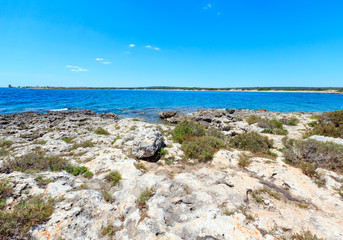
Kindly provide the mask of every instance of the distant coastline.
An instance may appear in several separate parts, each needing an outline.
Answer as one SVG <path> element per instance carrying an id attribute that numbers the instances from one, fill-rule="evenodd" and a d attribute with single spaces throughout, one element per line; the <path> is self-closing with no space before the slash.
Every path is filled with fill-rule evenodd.
<path id="1" fill-rule="evenodd" d="M 310 93 L 314 93 L 337 94 L 343 94 L 343 88 L 321 88 L 301 87 L 295 88 L 297 87 L 271 87 L 249 88 L 211 88 L 189 87 L 134 87 L 130 88 L 114 87 L 62 87 L 40 86 L 34 86 L 14 87 L 10 85 L 8 88 L 19 89 L 36 89 L 69 90 L 145 90 L 168 91 L 216 91 L 239 92 L 291 92 Z"/>

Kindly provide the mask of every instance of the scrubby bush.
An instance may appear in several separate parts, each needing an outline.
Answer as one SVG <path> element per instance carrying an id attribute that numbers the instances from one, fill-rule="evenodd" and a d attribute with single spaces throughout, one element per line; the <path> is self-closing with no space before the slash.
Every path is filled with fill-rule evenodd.
<path id="1" fill-rule="evenodd" d="M 10 186 L 8 181 L 3 179 L 4 180 L 0 180 L 0 210 L 5 207 L 7 198 L 9 197 L 13 190 L 14 189 Z"/>
<path id="2" fill-rule="evenodd" d="M 328 112 L 321 114 L 318 118 L 317 124 L 313 125 L 314 129 L 313 129 L 307 134 L 310 135 L 320 135 L 332 137 L 338 137 L 343 138 L 343 110 L 338 111 Z"/>
<path id="3" fill-rule="evenodd" d="M 280 135 L 285 135 L 289 132 L 283 128 L 283 125 L 279 120 L 275 119 L 270 120 L 264 119 L 258 123 L 258 126 L 264 129 L 262 132 L 264 133 L 268 133 Z"/>
<path id="4" fill-rule="evenodd" d="M 264 136 L 261 135 L 256 132 L 248 132 L 250 133 L 246 133 L 240 134 L 230 139 L 229 143 L 231 147 L 249 151 L 256 153 L 262 152 L 260 153 L 262 153 L 268 150 L 273 147 L 273 141 L 268 139 L 268 137 Z"/>
<path id="5" fill-rule="evenodd" d="M 183 142 L 181 148 L 184 152 L 184 153 L 187 158 L 198 159 L 199 161 L 206 162 L 213 159 L 213 156 L 216 151 L 221 148 L 225 146 L 224 142 L 220 139 L 215 137 L 209 136 L 201 136 L 203 137 L 198 137 L 189 139 Z"/>
<path id="6" fill-rule="evenodd" d="M 7 160 L 4 162 L 3 171 L 7 172 L 18 171 L 25 172 L 30 171 L 37 172 L 50 170 L 53 171 L 60 171 L 65 168 L 67 164 L 67 160 L 63 158 L 56 156 L 46 156 L 44 152 L 37 150 L 27 154 L 20 157 L 15 157 L 17 158 Z"/>
<path id="7" fill-rule="evenodd" d="M 181 143 L 187 139 L 185 138 L 193 137 L 197 137 L 204 136 L 205 134 L 205 128 L 202 126 L 194 122 L 186 120 L 178 124 L 175 128 L 172 133 L 172 139 L 176 142 Z"/>
<path id="8" fill-rule="evenodd" d="M 136 203 L 137 203 L 138 208 L 140 209 L 144 207 L 145 207 L 146 203 L 155 193 L 155 192 L 154 188 L 150 188 L 146 187 L 146 189 L 141 193 L 137 199 Z"/>
<path id="9" fill-rule="evenodd" d="M 88 178 L 88 179 L 92 178 L 94 174 L 90 171 L 86 171 L 83 175 L 83 177 Z"/>
<path id="10" fill-rule="evenodd" d="M 63 137 L 62 140 L 67 143 L 69 143 L 75 138 L 67 137 Z"/>
<path id="11" fill-rule="evenodd" d="M 110 135 L 110 133 L 108 131 L 101 127 L 97 128 L 94 132 L 95 134 L 102 135 Z"/>
<path id="12" fill-rule="evenodd" d="M 69 149 L 69 151 L 74 150 L 78 148 L 87 148 L 94 147 L 94 142 L 93 144 L 92 140 L 86 140 L 88 141 L 84 141 L 79 143 L 72 144 L 74 145 Z"/>
<path id="13" fill-rule="evenodd" d="M 284 154 L 285 160 L 288 163 L 301 168 L 305 174 L 312 176 L 315 174 L 315 169 L 318 167 L 324 168 L 342 173 L 343 171 L 343 146 L 330 142 L 321 142 L 314 140 L 310 139 L 306 140 L 292 140 L 285 138 L 283 142 L 285 146 Z"/>
<path id="14" fill-rule="evenodd" d="M 291 126 L 295 126 L 299 123 L 299 119 L 297 117 L 293 116 L 291 117 L 285 117 L 280 120 L 281 123 L 287 125 Z"/>
<path id="15" fill-rule="evenodd" d="M 243 154 L 242 153 L 239 157 L 238 161 L 238 165 L 240 168 L 244 168 L 248 167 L 251 163 L 251 161 L 247 155 Z"/>
<path id="16" fill-rule="evenodd" d="M 105 179 L 111 186 L 118 185 L 119 185 L 120 181 L 121 180 L 122 180 L 121 174 L 117 171 L 114 171 L 110 172 L 110 173 L 106 175 Z"/>
<path id="17" fill-rule="evenodd" d="M 2 140 L 4 141 L 0 141 L 0 147 L 8 148 L 12 146 L 14 142 L 9 140 Z"/>
<path id="18" fill-rule="evenodd" d="M 88 169 L 87 167 L 83 166 L 79 167 L 81 166 L 68 165 L 65 169 L 67 172 L 73 174 L 75 176 L 85 173 Z"/>
<path id="19" fill-rule="evenodd" d="M 54 180 L 50 178 L 45 178 L 41 175 L 40 175 L 36 177 L 35 180 L 39 186 L 43 187 L 52 182 L 54 182 Z"/>
<path id="20" fill-rule="evenodd" d="M 36 196 L 30 197 L 18 203 L 12 210 L 8 211 L 0 211 L 0 239 L 31 239 L 29 235 L 29 231 L 31 227 L 39 224 L 43 222 L 48 220 L 54 210 L 54 201 L 52 198 L 44 199 L 42 195 L 38 195 Z"/>
<path id="21" fill-rule="evenodd" d="M 264 119 L 260 116 L 255 115 L 251 115 L 244 120 L 246 120 L 248 124 L 253 124 L 261 121 Z"/>

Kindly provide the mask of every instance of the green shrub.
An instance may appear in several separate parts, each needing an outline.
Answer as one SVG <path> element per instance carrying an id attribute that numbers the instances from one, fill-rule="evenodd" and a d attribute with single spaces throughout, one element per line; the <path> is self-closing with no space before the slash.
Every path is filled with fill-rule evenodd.
<path id="1" fill-rule="evenodd" d="M 287 118 L 285 117 L 280 120 L 280 122 L 286 125 L 293 126 L 295 126 L 300 122 L 298 118 L 294 116 L 290 117 Z"/>
<path id="2" fill-rule="evenodd" d="M 45 200 L 42 195 L 37 195 L 23 200 L 14 206 L 13 210 L 9 211 L 0 211 L 0 239 L 31 239 L 29 235 L 29 231 L 32 227 L 44 222 L 48 220 L 54 210 L 54 201 L 51 197 Z"/>
<path id="3" fill-rule="evenodd" d="M 95 134 L 102 135 L 110 135 L 110 133 L 108 131 L 101 127 L 97 128 L 94 132 Z"/>
<path id="4" fill-rule="evenodd" d="M 343 110 L 338 111 L 328 112 L 321 114 L 318 118 L 317 124 L 313 126 L 314 128 L 306 135 L 320 135 L 332 137 L 336 137 L 343 138 Z"/>
<path id="5" fill-rule="evenodd" d="M 258 123 L 258 126 L 265 129 L 261 132 L 264 133 L 268 133 L 280 135 L 285 135 L 289 132 L 283 128 L 283 124 L 278 120 L 274 119 L 270 120 L 264 119 Z"/>
<path id="6" fill-rule="evenodd" d="M 88 179 L 92 178 L 94 174 L 90 171 L 86 171 L 83 175 L 83 177 L 88 178 Z"/>
<path id="7" fill-rule="evenodd" d="M 205 128 L 202 126 L 194 122 L 185 120 L 187 121 L 180 122 L 175 128 L 172 133 L 172 139 L 176 142 L 181 143 L 190 137 L 197 137 L 204 136 L 205 134 Z"/>
<path id="8" fill-rule="evenodd" d="M 101 192 L 102 194 L 103 199 L 107 202 L 111 203 L 114 202 L 115 199 L 113 197 L 109 192 L 104 190 L 104 191 Z"/>
<path id="9" fill-rule="evenodd" d="M 319 238 L 315 235 L 314 235 L 309 231 L 304 231 L 300 233 L 293 234 L 290 239 L 293 240 L 319 240 Z"/>
<path id="10" fill-rule="evenodd" d="M 88 168 L 84 166 L 78 167 L 80 166 L 69 165 L 68 166 L 67 165 L 65 169 L 66 171 L 67 172 L 73 174 L 75 176 L 80 175 L 86 172 L 87 172 Z"/>
<path id="11" fill-rule="evenodd" d="M 144 207 L 145 206 L 147 201 L 155 194 L 155 190 L 152 188 L 150 188 L 146 187 L 146 188 L 139 196 L 136 202 L 137 202 L 138 208 L 140 208 L 140 209 Z"/>
<path id="12" fill-rule="evenodd" d="M 44 178 L 42 177 L 44 176 L 40 175 L 36 177 L 35 180 L 39 186 L 45 186 L 50 183 L 53 182 L 54 182 L 54 180 L 50 178 Z"/>
<path id="13" fill-rule="evenodd" d="M 20 157 L 17 157 L 13 159 L 10 159 L 4 162 L 3 170 L 8 172 L 17 171 L 25 172 L 30 171 L 36 172 L 52 170 L 50 171 L 60 171 L 64 169 L 68 162 L 66 159 L 55 156 L 46 156 L 45 153 L 38 150 L 27 154 Z"/>
<path id="14" fill-rule="evenodd" d="M 318 167 L 324 168 L 342 173 L 343 171 L 343 146 L 330 142 L 321 142 L 314 140 L 310 139 L 306 140 L 292 140 L 285 138 L 283 142 L 286 148 L 284 152 L 285 162 L 301 168 L 307 175 L 311 176 L 315 175 L 315 169 Z"/>
<path id="15" fill-rule="evenodd" d="M 240 168 L 244 168 L 248 167 L 251 163 L 251 161 L 247 155 L 243 154 L 242 153 L 239 157 L 238 161 L 238 165 Z"/>
<path id="16" fill-rule="evenodd" d="M 62 140 L 67 143 L 69 143 L 67 144 L 71 143 L 71 141 L 75 138 L 67 137 L 63 137 Z"/>
<path id="17" fill-rule="evenodd" d="M 115 234 L 119 229 L 113 225 L 112 224 L 108 224 L 107 226 L 102 229 L 101 234 L 103 236 L 111 236 L 115 235 Z"/>
<path id="18" fill-rule="evenodd" d="M 68 150 L 71 150 L 69 151 L 74 150 L 78 148 L 87 148 L 94 147 L 94 142 L 93 144 L 92 140 L 86 140 L 88 141 L 84 141 L 79 143 L 72 144 L 74 145 Z"/>
<path id="19" fill-rule="evenodd" d="M 4 141 L 0 141 L 0 147 L 8 148 L 12 146 L 14 143 L 13 141 L 7 140 L 2 140 Z"/>
<path id="20" fill-rule="evenodd" d="M 244 120 L 248 121 L 246 122 L 251 125 L 252 124 L 262 121 L 263 119 L 262 117 L 255 115 L 251 115 Z"/>
<path id="21" fill-rule="evenodd" d="M 167 154 L 168 152 L 166 149 L 162 148 L 157 152 L 157 154 L 159 158 Z"/>
<path id="22" fill-rule="evenodd" d="M 227 138 L 223 132 L 218 129 L 209 129 L 206 131 L 206 135 L 209 136 L 210 136 L 223 140 L 223 141 L 227 140 Z"/>
<path id="23" fill-rule="evenodd" d="M 0 210 L 5 207 L 7 199 L 11 194 L 13 190 L 13 188 L 9 185 L 9 181 L 5 180 L 0 180 Z"/>
<path id="24" fill-rule="evenodd" d="M 181 148 L 184 152 L 184 153 L 187 158 L 198 159 L 199 161 L 206 162 L 213 159 L 213 156 L 215 152 L 219 149 L 224 147 L 225 146 L 224 142 L 220 139 L 215 137 L 209 136 L 204 136 L 200 137 L 190 138 L 183 142 Z"/>
<path id="25" fill-rule="evenodd" d="M 256 153 L 262 153 L 268 150 L 273 147 L 273 141 L 268 139 L 268 137 L 264 136 L 261 135 L 256 132 L 248 132 L 250 133 L 246 133 L 240 134 L 230 139 L 229 143 L 231 147 L 249 151 Z"/>
<path id="26" fill-rule="evenodd" d="M 312 121 L 308 123 L 308 126 L 310 127 L 314 127 L 319 123 L 317 121 Z"/>
<path id="27" fill-rule="evenodd" d="M 112 186 L 117 185 L 119 186 L 120 180 L 122 180 L 121 174 L 117 171 L 113 171 L 111 172 L 105 176 L 105 180 Z"/>

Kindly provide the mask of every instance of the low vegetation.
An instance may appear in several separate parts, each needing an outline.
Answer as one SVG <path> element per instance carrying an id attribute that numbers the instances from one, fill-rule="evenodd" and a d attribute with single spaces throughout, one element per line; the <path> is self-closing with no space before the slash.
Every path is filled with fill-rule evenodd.
<path id="1" fill-rule="evenodd" d="M 293 234 L 290 239 L 293 240 L 319 240 L 319 238 L 315 235 L 314 235 L 309 231 L 304 231 L 300 233 Z"/>
<path id="2" fill-rule="evenodd" d="M 251 125 L 252 124 L 257 123 L 263 120 L 263 118 L 259 116 L 255 115 L 251 115 L 249 116 L 244 120 L 248 121 L 246 122 Z"/>
<path id="3" fill-rule="evenodd" d="M 78 148 L 87 148 L 94 147 L 94 142 L 93 144 L 92 140 L 86 140 L 88 141 L 84 141 L 79 143 L 74 143 L 73 146 L 68 150 L 70 151 L 74 150 Z"/>
<path id="4" fill-rule="evenodd" d="M 74 175 L 74 176 L 81 175 L 87 172 L 88 170 L 88 168 L 84 166 L 79 166 L 69 165 L 67 166 L 66 166 L 65 170 L 67 170 L 65 171 Z"/>
<path id="5" fill-rule="evenodd" d="M 97 128 L 94 132 L 95 134 L 102 135 L 110 135 L 110 133 L 108 131 L 101 127 Z"/>
<path id="6" fill-rule="evenodd" d="M 107 226 L 102 229 L 101 234 L 103 236 L 114 236 L 115 234 L 119 229 L 113 225 L 112 224 L 108 224 Z"/>
<path id="7" fill-rule="evenodd" d="M 144 208 L 145 206 L 146 208 L 146 203 L 155 193 L 155 192 L 154 188 L 150 188 L 146 187 L 146 189 L 141 193 L 137 199 L 136 204 L 137 202 L 137 207 L 140 209 Z"/>
<path id="8" fill-rule="evenodd" d="M 312 129 L 307 133 L 308 137 L 310 135 L 321 135 L 331 137 L 336 137 L 343 138 L 343 110 L 339 110 L 341 111 L 326 112 L 319 116 L 316 124 L 313 125 L 313 129 Z"/>
<path id="9" fill-rule="evenodd" d="M 283 142 L 285 146 L 284 156 L 286 162 L 302 169 L 305 174 L 312 177 L 316 177 L 316 168 L 320 167 L 323 168 L 341 173 L 343 172 L 343 146 L 330 142 L 321 142 L 314 140 L 310 139 L 306 140 L 293 140 L 285 138 Z"/>
<path id="10" fill-rule="evenodd" d="M 262 194 L 266 194 L 273 198 L 277 200 L 281 200 L 281 196 L 275 192 L 269 189 L 269 188 L 263 187 L 265 188 L 260 188 L 256 190 L 252 191 L 252 196 L 256 201 L 257 203 L 261 203 L 263 202 L 263 198 L 261 196 Z"/>
<path id="11" fill-rule="evenodd" d="M 258 126 L 264 129 L 262 132 L 263 133 L 269 133 L 279 135 L 287 135 L 288 131 L 283 128 L 283 123 L 276 119 L 269 120 L 265 119 L 261 120 L 263 121 L 258 122 Z"/>
<path id="12" fill-rule="evenodd" d="M 206 162 L 212 160 L 214 153 L 220 149 L 225 147 L 225 135 L 218 130 L 211 129 L 207 130 L 201 125 L 191 121 L 183 121 L 177 125 L 172 133 L 173 140 L 176 142 L 181 143 L 181 148 L 187 158 L 196 159 L 202 162 Z"/>
<path id="13" fill-rule="evenodd" d="M 67 143 L 69 143 L 67 144 L 71 143 L 71 141 L 75 138 L 67 137 L 63 137 L 62 140 Z"/>
<path id="14" fill-rule="evenodd" d="M 41 175 L 40 175 L 36 177 L 35 180 L 40 187 L 44 187 L 48 184 L 52 182 L 54 182 L 54 180 L 50 178 L 45 178 Z"/>
<path id="15" fill-rule="evenodd" d="M 3 180 L 5 179 L 1 180 L 0 181 L 0 210 L 6 206 L 6 202 L 8 197 L 9 197 L 13 190 L 13 189 L 10 185 L 8 180 Z"/>
<path id="16" fill-rule="evenodd" d="M 210 136 L 201 136 L 203 137 L 191 138 L 190 138 L 182 143 L 181 149 L 183 150 L 186 157 L 189 158 L 193 159 L 197 159 L 202 162 L 206 162 L 212 160 L 214 154 L 218 149 L 226 147 L 222 139 Z"/>
<path id="17" fill-rule="evenodd" d="M 0 211 L 0 239 L 30 239 L 29 231 L 32 227 L 48 220 L 54 210 L 54 200 L 51 198 L 46 199 L 41 195 L 37 195 L 26 199 L 19 202 L 12 210 L 8 211 Z"/>
<path id="18" fill-rule="evenodd" d="M 240 134 L 230 139 L 229 143 L 231 147 L 256 153 L 262 153 L 268 151 L 269 149 L 273 147 L 273 141 L 268 138 L 268 137 L 260 135 L 259 133 L 255 132 L 248 132 L 250 133 L 246 133 Z"/>
<path id="19" fill-rule="evenodd" d="M 60 171 L 64 169 L 67 165 L 68 161 L 65 159 L 58 156 L 48 156 L 43 152 L 39 150 L 35 150 L 35 151 L 13 159 L 9 159 L 5 161 L 2 171 L 7 172 L 19 171 L 24 172 L 34 172 L 49 171 L 47 170 L 54 171 Z"/>
<path id="20" fill-rule="evenodd" d="M 298 118 L 294 116 L 290 117 L 285 117 L 280 120 L 281 123 L 286 125 L 293 126 L 297 126 L 299 122 L 300 122 Z"/>
<path id="21" fill-rule="evenodd" d="M 122 181 L 122 177 L 121 174 L 117 171 L 114 171 L 110 172 L 110 173 L 106 175 L 105 179 L 109 184 L 109 185 L 113 186 L 117 185 L 118 187 L 121 179 Z"/>
<path id="22" fill-rule="evenodd" d="M 102 196 L 105 201 L 110 203 L 114 202 L 115 199 L 113 197 L 108 191 L 104 190 L 100 193 L 102 193 Z"/>
<path id="23" fill-rule="evenodd" d="M 239 167 L 244 169 L 250 165 L 252 161 L 250 160 L 249 156 L 245 155 L 246 154 L 241 154 L 238 159 L 238 165 Z"/>
<path id="24" fill-rule="evenodd" d="M 205 136 L 205 128 L 202 126 L 194 122 L 190 121 L 183 121 L 177 125 L 172 133 L 172 138 L 174 141 L 182 144 L 187 138 L 194 137 L 198 137 Z"/>

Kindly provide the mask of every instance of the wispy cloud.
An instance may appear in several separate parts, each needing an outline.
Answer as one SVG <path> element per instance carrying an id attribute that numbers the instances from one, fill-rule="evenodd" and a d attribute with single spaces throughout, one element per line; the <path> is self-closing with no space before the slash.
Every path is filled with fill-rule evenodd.
<path id="1" fill-rule="evenodd" d="M 104 64 L 111 64 L 111 62 L 101 62 Z"/>
<path id="2" fill-rule="evenodd" d="M 157 47 L 152 47 L 151 45 L 147 45 L 146 48 L 151 49 L 158 51 L 161 49 Z"/>
<path id="3" fill-rule="evenodd" d="M 67 68 L 70 68 L 71 71 L 76 72 L 84 72 L 89 71 L 89 70 L 81 68 L 77 66 L 70 65 L 66 65 Z"/>
<path id="4" fill-rule="evenodd" d="M 99 61 L 103 61 L 105 59 L 101 58 L 97 58 L 94 60 Z"/>
<path id="5" fill-rule="evenodd" d="M 202 9 L 206 10 L 212 8 L 212 4 L 208 3 L 209 4 L 205 4 L 207 5 Z"/>
<path id="6" fill-rule="evenodd" d="M 130 44 L 129 46 L 130 48 L 135 47 L 135 44 Z"/>

